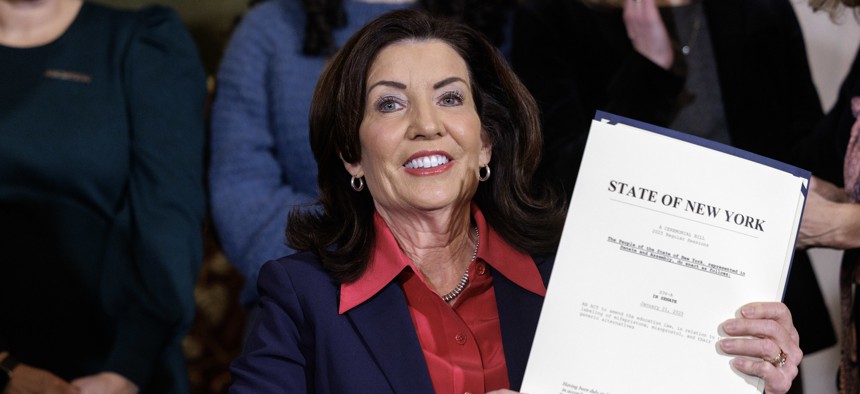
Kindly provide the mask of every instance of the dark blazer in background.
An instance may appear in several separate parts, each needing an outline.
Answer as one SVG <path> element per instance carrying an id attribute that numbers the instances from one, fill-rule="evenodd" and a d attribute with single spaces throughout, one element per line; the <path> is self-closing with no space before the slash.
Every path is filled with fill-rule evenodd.
<path id="1" fill-rule="evenodd" d="M 812 171 L 813 175 L 817 176 L 840 187 L 844 187 L 844 159 L 851 135 L 851 130 L 855 120 L 851 106 L 851 98 L 860 96 L 860 47 L 853 64 L 840 89 L 837 101 L 822 122 L 819 123 L 814 132 L 809 138 L 798 145 L 797 154 L 799 165 Z M 856 262 L 860 257 L 860 249 L 845 250 L 842 262 Z M 852 312 L 855 317 L 860 315 L 860 293 L 856 293 Z"/>
<path id="2" fill-rule="evenodd" d="M 514 25 L 512 60 L 515 69 L 537 99 L 543 113 L 544 134 L 544 159 L 537 178 L 561 186 L 569 199 L 574 184 L 591 120 L 597 109 L 666 127 L 676 112 L 677 97 L 682 93 L 684 79 L 679 73 L 664 70 L 635 51 L 627 35 L 620 10 L 593 9 L 576 0 L 543 0 L 529 2 L 517 12 Z M 734 146 L 795 165 L 792 147 L 810 132 L 823 115 L 809 69 L 801 30 L 790 2 L 786 0 L 703 0 L 703 8 L 710 34 L 729 135 Z M 802 252 L 796 254 L 785 300 L 792 312 L 801 338 L 801 348 L 808 353 L 836 344 L 833 328 L 807 255 Z"/>
<path id="3" fill-rule="evenodd" d="M 798 145 L 796 154 L 798 165 L 811 171 L 815 175 L 840 187 L 844 186 L 843 170 L 845 156 L 850 137 L 851 129 L 855 121 L 851 108 L 851 98 L 860 96 L 860 47 L 853 64 L 841 86 L 837 100 L 832 109 L 827 115 L 817 126 L 814 133 L 809 135 L 807 139 Z"/>
<path id="4" fill-rule="evenodd" d="M 665 127 L 675 114 L 677 98 L 682 92 L 683 76 L 662 69 L 634 50 L 627 35 L 620 10 L 596 10 L 583 5 L 580 1 L 558 0 L 532 1 L 517 12 L 514 27 L 512 61 L 514 68 L 536 97 L 544 116 L 546 171 L 564 179 L 567 186 L 572 186 L 579 163 L 571 163 L 572 156 L 580 159 L 590 121 L 598 109 Z M 793 143 L 808 133 L 822 116 L 821 106 L 810 74 L 802 34 L 791 4 L 786 0 L 703 0 L 703 7 L 710 33 L 730 137 L 734 146 L 792 164 L 791 148 Z"/>

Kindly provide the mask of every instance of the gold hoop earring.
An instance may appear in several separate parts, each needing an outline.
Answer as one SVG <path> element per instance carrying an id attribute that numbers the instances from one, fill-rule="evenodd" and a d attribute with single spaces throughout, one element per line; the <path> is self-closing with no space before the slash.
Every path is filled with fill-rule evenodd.
<path id="1" fill-rule="evenodd" d="M 364 189 L 365 185 L 365 184 L 362 177 L 357 178 L 353 176 L 350 181 L 350 185 L 356 192 L 360 192 Z M 358 182 L 358 184 L 356 184 L 356 179 Z"/>
<path id="2" fill-rule="evenodd" d="M 479 181 L 483 182 L 488 180 L 490 178 L 491 172 L 489 165 L 485 165 L 480 167 L 479 166 L 479 171 L 478 173 L 479 177 Z M 482 170 L 485 170 L 483 174 L 482 175 Z"/>

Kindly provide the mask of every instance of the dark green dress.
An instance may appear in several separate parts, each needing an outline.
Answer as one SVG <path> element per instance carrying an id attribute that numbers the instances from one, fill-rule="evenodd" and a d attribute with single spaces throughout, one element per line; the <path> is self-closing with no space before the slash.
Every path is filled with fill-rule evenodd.
<path id="1" fill-rule="evenodd" d="M 70 379 L 103 371 L 114 371 L 128 378 L 146 392 L 188 392 L 188 384 L 180 343 L 193 317 L 193 287 L 202 257 L 202 226 L 205 209 L 203 162 L 205 77 L 194 45 L 177 16 L 165 8 L 154 7 L 139 11 L 118 11 L 85 2 L 76 20 L 60 38 L 44 46 L 29 48 L 0 47 L 0 351 L 6 350 L 21 361 Z"/>

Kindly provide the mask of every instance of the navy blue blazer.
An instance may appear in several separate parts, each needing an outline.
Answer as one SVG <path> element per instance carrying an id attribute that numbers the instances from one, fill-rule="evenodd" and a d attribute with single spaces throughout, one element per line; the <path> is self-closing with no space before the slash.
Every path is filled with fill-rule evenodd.
<path id="1" fill-rule="evenodd" d="M 258 284 L 261 296 L 261 312 L 247 341 L 244 354 L 231 365 L 233 382 L 229 393 L 433 393 L 433 386 L 403 292 L 397 282 L 392 282 L 372 298 L 343 314 L 338 314 L 340 286 L 321 266 L 315 253 L 304 252 L 266 263 L 260 272 Z M 518 286 L 496 271 L 492 271 L 510 385 L 515 391 L 520 388 L 544 298 Z M 554 256 L 534 260 L 546 286 L 554 261 Z"/>

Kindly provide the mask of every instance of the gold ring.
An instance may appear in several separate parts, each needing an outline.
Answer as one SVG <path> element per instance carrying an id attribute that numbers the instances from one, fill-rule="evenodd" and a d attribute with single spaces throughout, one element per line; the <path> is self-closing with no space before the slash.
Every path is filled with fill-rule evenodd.
<path id="1" fill-rule="evenodd" d="M 766 360 L 776 367 L 780 367 L 784 366 L 788 358 L 788 355 L 781 349 L 780 348 L 780 352 L 777 356 L 770 360 Z"/>

